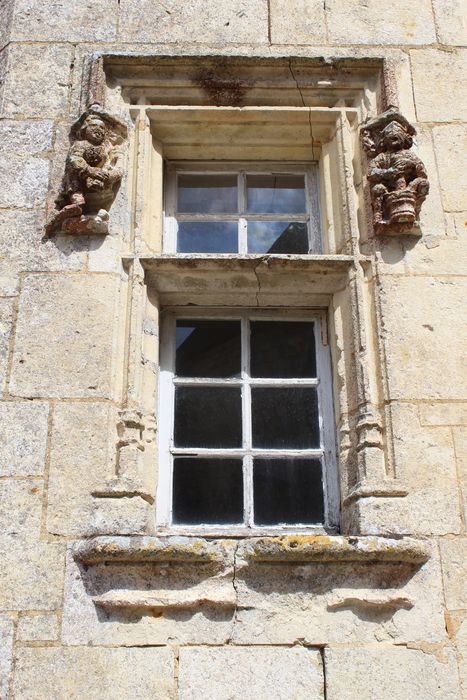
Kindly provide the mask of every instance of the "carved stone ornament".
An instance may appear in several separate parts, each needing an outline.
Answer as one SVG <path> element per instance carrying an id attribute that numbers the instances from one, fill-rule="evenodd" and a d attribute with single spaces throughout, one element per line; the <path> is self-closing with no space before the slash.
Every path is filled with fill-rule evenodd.
<path id="1" fill-rule="evenodd" d="M 429 184 L 424 164 L 411 150 L 415 128 L 398 112 L 393 107 L 367 123 L 362 129 L 361 134 L 363 147 L 369 158 L 367 178 L 370 184 L 374 229 L 378 235 L 390 235 L 407 234 L 420 235 L 418 223 L 420 209 L 429 191 Z"/>
<path id="2" fill-rule="evenodd" d="M 99 104 L 92 104 L 72 126 L 70 132 L 71 145 L 67 157 L 61 189 L 55 203 L 57 208 L 47 224 L 46 229 L 48 234 L 60 230 L 64 233 L 77 235 L 88 234 L 97 234 L 104 235 L 108 233 L 109 210 L 114 200 L 122 179 L 123 172 L 121 164 L 122 156 L 122 146 L 127 136 L 127 128 L 125 124 L 105 111 Z"/>

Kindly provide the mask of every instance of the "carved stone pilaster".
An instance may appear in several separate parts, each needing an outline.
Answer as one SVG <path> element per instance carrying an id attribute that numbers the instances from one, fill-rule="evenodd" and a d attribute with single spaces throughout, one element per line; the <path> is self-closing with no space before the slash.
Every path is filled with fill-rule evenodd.
<path id="1" fill-rule="evenodd" d="M 92 104 L 71 127 L 70 136 L 71 144 L 65 166 L 65 171 L 60 192 L 55 204 L 57 209 L 47 223 L 46 230 L 48 234 L 60 229 L 63 233 L 79 235 L 86 234 L 104 235 L 108 233 L 109 211 L 120 185 L 123 173 L 122 164 L 122 146 L 127 136 L 127 128 L 125 124 L 107 112 L 97 104 Z"/>
<path id="2" fill-rule="evenodd" d="M 392 235 L 405 234 L 420 235 L 418 224 L 420 209 L 429 191 L 429 184 L 424 164 L 411 150 L 415 129 L 395 108 L 391 108 L 369 122 L 361 129 L 362 145 L 369 158 L 367 176 L 370 186 L 373 215 L 373 224 L 376 233 L 380 235 Z"/>

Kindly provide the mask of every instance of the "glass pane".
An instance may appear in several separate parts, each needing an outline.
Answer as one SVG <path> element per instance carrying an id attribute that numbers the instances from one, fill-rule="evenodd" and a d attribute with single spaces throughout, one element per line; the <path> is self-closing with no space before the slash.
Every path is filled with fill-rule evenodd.
<path id="1" fill-rule="evenodd" d="M 250 323 L 251 339 L 251 377 L 286 378 L 292 377 L 301 378 L 316 378 L 316 364 L 314 330 L 314 322 L 282 322 L 256 321 Z"/>
<path id="2" fill-rule="evenodd" d="M 307 224 L 298 222 L 270 221 L 248 221 L 248 253 L 296 254 L 307 254 L 309 251 L 308 232 Z"/>
<path id="3" fill-rule="evenodd" d="M 184 253 L 234 253 L 238 252 L 238 222 L 178 222 L 177 248 L 177 252 Z"/>
<path id="4" fill-rule="evenodd" d="M 306 213 L 305 180 L 304 175 L 260 175 L 247 175 L 247 213 L 259 213 L 263 214 L 272 213 Z"/>
<path id="5" fill-rule="evenodd" d="M 178 175 L 178 200 L 177 209 L 179 213 L 237 213 L 237 175 L 214 174 L 208 175 L 203 174 L 197 175 L 187 175 Z"/>
<path id="6" fill-rule="evenodd" d="M 186 458 L 174 458 L 173 490 L 173 519 L 174 523 L 199 524 L 212 524 L 241 523 L 243 519 L 243 484 L 242 459 Z"/>
<path id="7" fill-rule="evenodd" d="M 254 388 L 252 390 L 252 424 L 253 446 L 259 448 L 289 448 L 293 449 L 316 448 L 320 447 L 318 402 L 316 388 L 291 387 L 285 388 Z"/>
<path id="8" fill-rule="evenodd" d="M 176 375 L 188 377 L 207 377 L 224 378 L 240 376 L 241 368 L 241 334 L 239 321 L 179 320 L 176 323 Z"/>
<path id="9" fill-rule="evenodd" d="M 324 508 L 323 491 L 320 461 L 315 459 L 281 459 L 255 459 L 253 469 L 254 505 L 254 521 L 258 525 L 293 524 L 311 524 L 322 523 L 324 518 Z"/>
<path id="10" fill-rule="evenodd" d="M 198 447 L 227 448 L 242 447 L 241 388 L 221 387 L 175 387 L 175 422 L 174 441 L 176 447 Z"/>

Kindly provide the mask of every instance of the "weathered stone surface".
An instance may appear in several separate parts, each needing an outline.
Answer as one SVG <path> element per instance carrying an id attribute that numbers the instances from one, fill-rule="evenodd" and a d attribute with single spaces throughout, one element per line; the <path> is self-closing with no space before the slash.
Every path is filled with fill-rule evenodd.
<path id="1" fill-rule="evenodd" d="M 0 587 L 0 610 L 51 610 L 60 606 L 63 581 L 63 545 L 47 544 L 39 541 L 39 536 L 42 502 L 42 480 L 1 480 L 0 485 L 0 557 L 2 561 L 2 583 Z"/>
<path id="2" fill-rule="evenodd" d="M 411 53 L 415 99 L 418 119 L 422 121 L 444 122 L 458 119 L 464 119 L 467 111 L 467 93 L 464 89 L 463 80 L 467 66 L 467 56 L 465 51 L 440 51 L 432 49 L 414 49 Z M 430 76 L 431 89 L 427 89 L 426 75 Z"/>
<path id="3" fill-rule="evenodd" d="M 169 0 L 162 6 L 147 0 L 135 4 L 132 0 L 121 0 L 120 33 L 128 41 L 168 43 L 177 42 L 196 42 L 213 44 L 223 44 L 228 42 L 261 44 L 268 42 L 268 8 L 266 0 L 255 0 L 246 4 L 243 0 L 234 0 L 227 6 L 218 0 L 206 4 L 203 0 L 192 0 L 183 4 L 175 0 Z"/>
<path id="4" fill-rule="evenodd" d="M 10 157 L 25 156 L 31 157 L 40 155 L 52 147 L 53 125 L 52 121 L 27 121 L 5 120 L 0 123 L 0 138 L 2 142 L 2 150 L 4 154 L 9 154 Z"/>
<path id="5" fill-rule="evenodd" d="M 25 208 L 30 209 L 44 204 L 48 182 L 49 162 L 40 158 L 14 158 L 3 155 L 0 158 L 0 207 L 9 208 Z"/>
<path id="6" fill-rule="evenodd" d="M 110 397 L 111 390 L 114 314 L 118 300 L 118 281 L 113 275 L 33 275 L 26 277 L 19 310 L 10 392 L 14 395 L 24 396 L 77 397 Z"/>
<path id="7" fill-rule="evenodd" d="M 19 618 L 17 625 L 17 639 L 20 641 L 54 641 L 58 639 L 59 629 L 59 624 L 57 614 L 36 614 L 34 615 L 24 615 Z"/>
<path id="8" fill-rule="evenodd" d="M 455 426 L 467 426 L 467 402 L 453 403 L 435 402 L 437 403 L 422 404 L 419 408 L 421 425 L 436 425 L 440 426 L 444 425 Z"/>
<path id="9" fill-rule="evenodd" d="M 421 232 L 423 236 L 421 243 L 424 244 L 429 240 L 428 245 L 430 245 L 431 237 L 443 237 L 446 233 L 446 225 L 439 183 L 438 170 L 432 138 L 432 130 L 426 127 L 417 126 L 417 133 L 414 139 L 414 149 L 424 163 L 430 184 L 430 191 L 423 204 L 419 216 Z M 410 240 L 407 252 L 415 251 L 425 245 L 420 246 L 416 245 L 410 246 Z"/>
<path id="10" fill-rule="evenodd" d="M 0 274 L 16 274 L 26 271 L 77 271 L 84 268 L 86 261 L 87 250 L 89 243 L 87 239 L 58 235 L 52 239 L 44 237 L 44 216 L 42 211 L 30 211 L 0 210 Z"/>
<path id="11" fill-rule="evenodd" d="M 3 392 L 5 387 L 7 367 L 8 367 L 8 357 L 10 340 L 12 329 L 14 306 L 14 300 L 10 298 L 0 298 L 0 392 Z"/>
<path id="12" fill-rule="evenodd" d="M 90 493 L 111 473 L 115 454 L 115 443 L 112 439 L 116 418 L 114 409 L 103 403 L 61 403 L 54 408 L 48 494 L 47 529 L 54 534 L 90 534 L 95 500 Z"/>
<path id="13" fill-rule="evenodd" d="M 389 391 L 392 399 L 463 399 L 467 392 L 467 376 L 465 372 L 465 337 L 461 327 L 452 323 L 452 310 L 462 308 L 466 293 L 464 279 L 415 277 L 391 277 L 382 278 L 379 291 L 383 316 L 385 320 L 383 333 L 388 371 Z M 433 358 L 436 358 L 436 371 L 433 371 Z"/>
<path id="14" fill-rule="evenodd" d="M 321 44 L 326 43 L 326 35 L 323 3 L 319 0 L 295 0 L 285 3 L 280 0 L 272 0 L 270 7 L 271 35 L 273 44 Z"/>
<path id="15" fill-rule="evenodd" d="M 459 269 L 467 269 L 467 247 L 464 240 L 448 239 L 441 233 L 440 237 L 435 237 L 428 243 L 428 239 L 422 239 L 418 245 L 412 246 L 407 246 L 405 256 L 408 272 L 418 274 L 427 274 L 431 276 L 437 276 L 454 275 L 458 274 Z"/>
<path id="16" fill-rule="evenodd" d="M 459 486 L 464 514 L 464 523 L 467 517 L 467 428 L 454 428 L 453 431 L 454 445 L 456 454 L 458 469 Z"/>
<path id="17" fill-rule="evenodd" d="M 4 698 L 8 698 L 9 680 L 12 661 L 13 649 L 13 620 L 6 616 L 0 616 L 0 697 Z"/>
<path id="18" fill-rule="evenodd" d="M 399 520 L 390 524 L 399 531 L 422 535 L 458 533 L 461 529 L 461 515 L 459 509 L 459 500 L 455 453 L 450 429 L 446 427 L 420 426 L 417 405 L 393 403 L 391 407 L 391 414 L 394 449 L 395 469 L 399 479 L 409 488 L 409 495 L 400 502 Z"/>
<path id="19" fill-rule="evenodd" d="M 467 609 L 467 538 L 459 538 L 454 540 L 442 539 L 440 543 L 444 585 L 447 606 L 449 610 L 463 609 Z"/>
<path id="20" fill-rule="evenodd" d="M 319 651 L 301 648 L 289 649 L 251 647 L 240 649 L 239 648 L 184 648 L 180 649 L 179 684 L 179 700 L 218 700 L 223 697 L 232 700 L 269 700 L 274 697 L 284 700 L 321 700 L 324 696 L 322 663 Z"/>
<path id="21" fill-rule="evenodd" d="M 47 424 L 49 408 L 46 403 L 38 402 L 2 402 L 0 406 L 0 442 L 3 446 L 0 455 L 0 476 L 40 476 L 44 473 L 47 436 Z"/>
<path id="22" fill-rule="evenodd" d="M 160 700 L 173 700 L 174 695 L 173 666 L 173 652 L 168 649 L 155 648 L 139 649 L 99 649 L 84 648 L 66 649 L 58 647 L 36 648 L 20 648 L 16 653 L 15 672 L 12 687 L 12 700 L 36 700 L 40 697 L 58 700 L 81 700 L 85 698 L 92 700 L 113 700 L 117 697 L 138 700 L 153 698 Z"/>
<path id="23" fill-rule="evenodd" d="M 14 22 L 13 32 L 11 37 L 12 41 L 28 41 L 33 37 L 35 41 L 51 42 L 56 41 L 109 41 L 115 38 L 118 7 L 117 0 L 95 0 L 91 3 L 60 1 L 54 2 L 53 6 L 38 4 L 33 0 L 21 0 L 15 3 Z"/>
<path id="24" fill-rule="evenodd" d="M 459 692 L 455 657 L 453 651 L 447 647 L 439 656 L 417 649 L 404 649 L 385 646 L 379 649 L 374 648 L 346 649 L 329 648 L 325 650 L 325 657 L 327 700 L 355 700 L 356 692 L 361 700 L 406 700 L 410 698 L 418 700 L 459 700 Z"/>
<path id="25" fill-rule="evenodd" d="M 465 177 L 460 177 L 459 173 L 467 172 L 467 126 L 456 125 L 436 127 L 433 131 L 434 141 L 440 177 L 442 200 L 446 211 L 463 211 L 467 203 L 467 183 Z"/>
<path id="26" fill-rule="evenodd" d="M 7 45 L 10 39 L 11 23 L 13 12 L 14 0 L 4 0 L 0 5 L 0 50 Z"/>
<path id="27" fill-rule="evenodd" d="M 440 42 L 449 45 L 467 45 L 467 7 L 463 0 L 433 0 L 433 6 L 437 28 L 437 32 Z"/>
<path id="28" fill-rule="evenodd" d="M 49 118 L 63 113 L 67 103 L 69 84 L 70 65 L 72 58 L 72 48 L 67 45 L 50 45 L 12 44 L 9 48 L 9 71 L 4 90 L 4 99 L 3 110 L 6 115 L 22 115 L 29 117 Z"/>
<path id="29" fill-rule="evenodd" d="M 431 3 L 425 0 L 415 3 L 388 3 L 383 0 L 370 0 L 364 3 L 344 3 L 339 0 L 326 0 L 326 12 L 330 42 L 336 44 L 422 44 L 431 43 L 436 40 L 435 30 L 431 8 Z"/>

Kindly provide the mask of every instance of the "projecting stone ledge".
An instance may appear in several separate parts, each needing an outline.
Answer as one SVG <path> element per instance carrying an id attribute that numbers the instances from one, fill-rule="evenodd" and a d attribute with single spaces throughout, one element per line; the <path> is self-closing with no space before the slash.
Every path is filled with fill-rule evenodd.
<path id="1" fill-rule="evenodd" d="M 368 562 L 404 563 L 420 565 L 429 560 L 430 554 L 428 544 L 411 538 L 394 539 L 374 536 L 365 537 L 314 535 L 285 535 L 276 537 L 244 538 L 236 542 L 231 539 L 210 540 L 199 537 L 103 536 L 77 542 L 73 546 L 73 557 L 84 564 L 95 564 L 107 561 L 136 563 L 141 562 L 219 563 L 232 556 L 234 547 L 239 560 L 270 563 L 319 562 Z"/>

